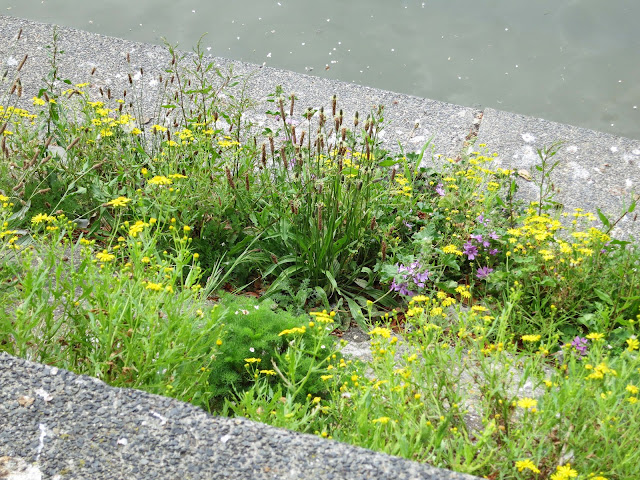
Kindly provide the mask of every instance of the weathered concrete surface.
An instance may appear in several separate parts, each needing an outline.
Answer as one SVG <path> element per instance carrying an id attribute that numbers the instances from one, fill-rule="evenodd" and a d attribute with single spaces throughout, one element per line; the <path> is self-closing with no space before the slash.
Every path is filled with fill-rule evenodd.
<path id="1" fill-rule="evenodd" d="M 475 478 L 313 436 L 288 431 L 241 419 L 214 417 L 189 404 L 135 390 L 113 388 L 96 379 L 15 358 L 0 352 L 0 478 L 38 480 L 42 478 L 110 480 L 115 479 L 203 479 L 378 480 L 471 480 Z"/>
<path id="2" fill-rule="evenodd" d="M 266 103 L 266 96 L 274 92 L 277 85 L 281 85 L 286 93 L 295 93 L 298 99 L 296 112 L 299 117 L 307 107 L 329 109 L 332 95 L 337 95 L 339 105 L 349 122 L 357 110 L 363 119 L 376 105 L 385 105 L 384 118 L 390 124 L 382 134 L 387 147 L 397 149 L 398 140 L 411 150 L 418 150 L 431 138 L 437 154 L 453 156 L 458 154 L 465 138 L 473 128 L 473 119 L 479 112 L 471 108 L 390 92 L 349 83 L 313 77 L 292 72 L 214 57 L 206 57 L 206 63 L 213 62 L 224 71 L 230 66 L 237 75 L 250 75 L 246 94 L 259 102 L 250 115 L 257 125 L 267 121 L 264 112 L 268 109 L 275 110 L 272 104 Z M 118 99 L 126 88 L 132 94 L 129 82 L 130 73 L 144 100 L 145 115 L 152 117 L 157 103 L 157 76 L 171 66 L 171 56 L 166 48 L 155 45 L 139 43 L 68 28 L 59 27 L 59 47 L 65 52 L 59 60 L 59 75 L 73 83 L 91 82 L 93 95 L 101 87 L 110 89 Z M 29 57 L 21 75 L 24 88 L 25 105 L 30 106 L 29 99 L 35 95 L 42 84 L 41 80 L 49 70 L 48 49 L 44 46 L 52 44 L 54 26 L 5 16 L 0 16 L 0 61 L 15 65 L 28 53 Z M 22 27 L 22 37 L 14 47 L 11 41 Z M 195 57 L 187 53 L 187 61 Z M 131 64 L 125 60 L 128 53 Z M 141 67 L 144 75 L 139 76 Z"/>
<path id="3" fill-rule="evenodd" d="M 486 144 L 490 152 L 497 152 L 499 162 L 503 168 L 523 169 L 536 176 L 535 166 L 541 162 L 536 151 L 557 141 L 563 142 L 558 153 L 550 162 L 561 161 L 551 175 L 552 183 L 558 191 L 555 200 L 564 204 L 566 209 L 580 208 L 595 213 L 598 207 L 612 222 L 620 216 L 624 206 L 629 206 L 633 195 L 638 199 L 640 192 L 640 140 L 634 140 L 586 129 L 517 114 L 487 108 L 484 112 L 477 139 L 476 144 Z M 640 231 L 640 221 L 632 221 L 636 214 L 639 210 L 620 221 L 614 231 L 615 236 L 639 235 Z M 529 182 L 521 179 L 519 183 L 522 196 L 529 200 L 538 200 L 539 189 L 534 182 Z"/>

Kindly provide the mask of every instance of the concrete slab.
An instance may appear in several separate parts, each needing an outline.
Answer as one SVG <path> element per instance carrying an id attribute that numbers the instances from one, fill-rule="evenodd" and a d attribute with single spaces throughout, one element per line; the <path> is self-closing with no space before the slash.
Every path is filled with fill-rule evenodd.
<path id="1" fill-rule="evenodd" d="M 214 417 L 187 403 L 131 389 L 113 388 L 96 379 L 15 358 L 0 351 L 0 478 L 124 480 L 152 479 L 233 479 L 254 480 L 271 479 L 294 480 L 472 480 L 476 478 L 310 435 L 280 429 L 239 418 Z"/>
<path id="2" fill-rule="evenodd" d="M 553 159 L 561 162 L 550 177 L 558 192 L 554 199 L 564 204 L 567 209 L 581 208 L 595 213 L 598 207 L 613 221 L 619 217 L 624 207 L 630 205 L 633 194 L 637 199 L 640 192 L 640 140 L 634 140 L 586 129 L 517 114 L 486 108 L 484 112 L 475 146 L 486 144 L 490 152 L 497 152 L 500 165 L 504 168 L 525 169 L 533 175 L 537 173 L 534 166 L 541 162 L 536 151 L 557 141 L 564 142 L 558 153 Z M 634 221 L 635 213 L 621 220 L 614 231 L 616 236 L 625 237 L 640 234 L 640 221 Z M 539 190 L 535 183 L 519 179 L 520 195 L 530 201 L 538 200 Z"/>
<path id="3" fill-rule="evenodd" d="M 385 105 L 385 121 L 390 123 L 383 133 L 384 147 L 397 150 L 399 140 L 407 149 L 418 150 L 432 137 L 436 155 L 454 156 L 458 154 L 465 138 L 472 129 L 474 117 L 480 112 L 472 108 L 390 92 L 354 84 L 309 76 L 287 71 L 210 56 L 205 58 L 225 70 L 230 66 L 237 75 L 250 75 L 246 92 L 249 97 L 259 101 L 250 114 L 252 120 L 259 125 L 267 122 L 264 112 L 268 109 L 274 110 L 273 105 L 266 103 L 266 96 L 274 92 L 277 85 L 281 85 L 286 93 L 295 93 L 298 98 L 296 111 L 299 117 L 306 107 L 330 109 L 331 97 L 337 95 L 339 105 L 349 122 L 357 110 L 364 119 L 374 106 Z M 75 83 L 92 82 L 92 92 L 96 94 L 98 87 L 110 88 L 113 94 L 121 97 L 124 88 L 131 92 L 129 77 L 130 73 L 144 99 L 145 115 L 152 117 L 156 103 L 158 86 L 154 84 L 159 74 L 170 66 L 171 57 L 165 47 L 134 42 L 73 29 L 59 27 L 60 46 L 64 53 L 59 60 L 60 76 Z M 28 53 L 29 58 L 21 73 L 25 106 L 31 106 L 29 101 L 36 93 L 49 69 L 46 45 L 52 44 L 54 26 L 5 16 L 0 16 L 0 62 L 15 66 Z M 21 28 L 22 36 L 14 47 L 11 40 Z M 186 55 L 186 62 L 194 58 L 193 53 L 181 52 Z M 128 53 L 131 61 L 129 65 L 125 59 Z M 141 67 L 144 75 L 138 76 Z M 95 75 L 89 75 L 94 67 Z"/>

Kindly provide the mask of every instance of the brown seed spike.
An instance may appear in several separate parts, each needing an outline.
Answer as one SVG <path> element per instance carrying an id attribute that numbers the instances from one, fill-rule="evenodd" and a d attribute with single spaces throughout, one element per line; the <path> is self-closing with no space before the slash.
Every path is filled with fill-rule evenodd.
<path id="1" fill-rule="evenodd" d="M 337 103 L 337 96 L 334 94 L 332 97 L 332 114 L 335 118 L 336 113 Z"/>
<path id="2" fill-rule="evenodd" d="M 23 29 L 22 31 L 22 28 L 20 28 L 17 35 L 16 40 L 20 40 L 22 33 Z"/>
<path id="3" fill-rule="evenodd" d="M 290 108 L 290 117 L 293 117 L 294 109 L 295 98 L 295 94 L 293 92 L 290 96 L 291 103 Z"/>
<path id="4" fill-rule="evenodd" d="M 20 72 L 26 62 L 28 55 L 25 55 L 23 59 L 19 65 L 17 69 L 17 72 Z"/>
<path id="5" fill-rule="evenodd" d="M 292 139 L 294 144 L 298 142 L 297 141 L 295 125 L 291 125 L 291 131 Z"/>
<path id="6" fill-rule="evenodd" d="M 302 146 L 304 142 L 306 131 L 302 131 L 301 134 L 299 145 Z"/>
<path id="7" fill-rule="evenodd" d="M 127 63 L 128 63 L 132 62 L 130 60 L 130 55 L 128 52 L 126 55 L 126 59 Z"/>
<path id="8" fill-rule="evenodd" d="M 94 75 L 96 71 L 96 67 L 93 67 L 91 71 L 90 75 Z"/>

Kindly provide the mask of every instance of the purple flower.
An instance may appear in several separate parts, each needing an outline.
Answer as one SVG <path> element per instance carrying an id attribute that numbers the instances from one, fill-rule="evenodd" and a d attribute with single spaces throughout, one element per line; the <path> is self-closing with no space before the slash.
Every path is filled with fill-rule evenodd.
<path id="1" fill-rule="evenodd" d="M 443 188 L 443 185 L 444 184 L 440 183 L 436 186 L 435 191 L 441 196 L 445 196 L 445 192 Z"/>
<path id="2" fill-rule="evenodd" d="M 495 231 L 492 231 L 489 235 L 490 238 L 494 240 L 498 240 L 500 238 L 498 234 L 497 235 Z"/>
<path id="3" fill-rule="evenodd" d="M 481 224 L 485 226 L 486 226 L 490 223 L 490 219 L 485 219 L 483 215 L 484 214 L 482 214 L 477 217 L 476 221 Z"/>
<path id="4" fill-rule="evenodd" d="M 476 277 L 479 279 L 484 279 L 488 277 L 490 273 L 494 271 L 493 269 L 488 267 L 489 266 L 485 266 L 477 269 Z"/>
<path id="5" fill-rule="evenodd" d="M 493 256 L 497 254 L 500 251 L 496 248 L 489 250 L 489 254 Z"/>
<path id="6" fill-rule="evenodd" d="M 482 243 L 483 242 L 483 238 L 481 234 L 476 234 L 478 235 L 470 235 L 470 238 L 477 241 L 478 243 Z"/>
<path id="7" fill-rule="evenodd" d="M 413 224 L 409 223 L 405 221 L 403 221 L 403 223 L 407 229 L 411 230 L 413 228 Z"/>
<path id="8" fill-rule="evenodd" d="M 583 356 L 587 354 L 588 344 L 588 339 L 579 337 L 580 336 L 576 336 L 571 343 L 571 346 L 575 348 L 577 352 L 580 356 Z"/>
<path id="9" fill-rule="evenodd" d="M 469 260 L 474 260 L 476 256 L 478 253 L 478 248 L 470 242 L 466 242 L 463 246 L 463 253 L 467 256 Z"/>

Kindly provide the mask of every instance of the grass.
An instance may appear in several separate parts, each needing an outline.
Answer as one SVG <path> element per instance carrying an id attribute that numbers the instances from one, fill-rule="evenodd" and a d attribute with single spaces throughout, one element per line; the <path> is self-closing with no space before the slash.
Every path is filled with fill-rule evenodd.
<path id="1" fill-rule="evenodd" d="M 13 355 L 98 377 L 112 385 L 137 388 L 187 401 L 217 414 L 237 415 L 492 479 L 635 479 L 640 456 L 637 442 L 640 376 L 638 325 L 640 314 L 638 243 L 610 238 L 615 221 L 583 211 L 561 212 L 547 185 L 557 144 L 540 151 L 539 200 L 528 206 L 517 200 L 516 173 L 492 166 L 494 157 L 481 145 L 456 159 L 429 158 L 429 144 L 419 153 L 390 153 L 382 149 L 378 136 L 384 125 L 384 108 L 347 117 L 334 98 L 327 110 L 296 112 L 296 98 L 279 89 L 271 96 L 271 126 L 255 137 L 242 116 L 252 103 L 244 92 L 242 80 L 220 71 L 214 84 L 202 72 L 215 71 L 198 49 L 192 66 L 172 48 L 173 62 L 159 83 L 166 101 L 158 124 L 140 122 L 141 105 L 132 96 L 103 91 L 98 99 L 86 93 L 91 82 L 59 88 L 56 65 L 59 55 L 54 38 L 51 72 L 29 111 L 17 108 L 19 68 L 8 72 L 2 108 L 0 180 L 0 349 Z M 342 356 L 338 332 L 354 322 L 369 334 L 372 362 Z M 633 214 L 635 202 L 622 215 Z"/>

